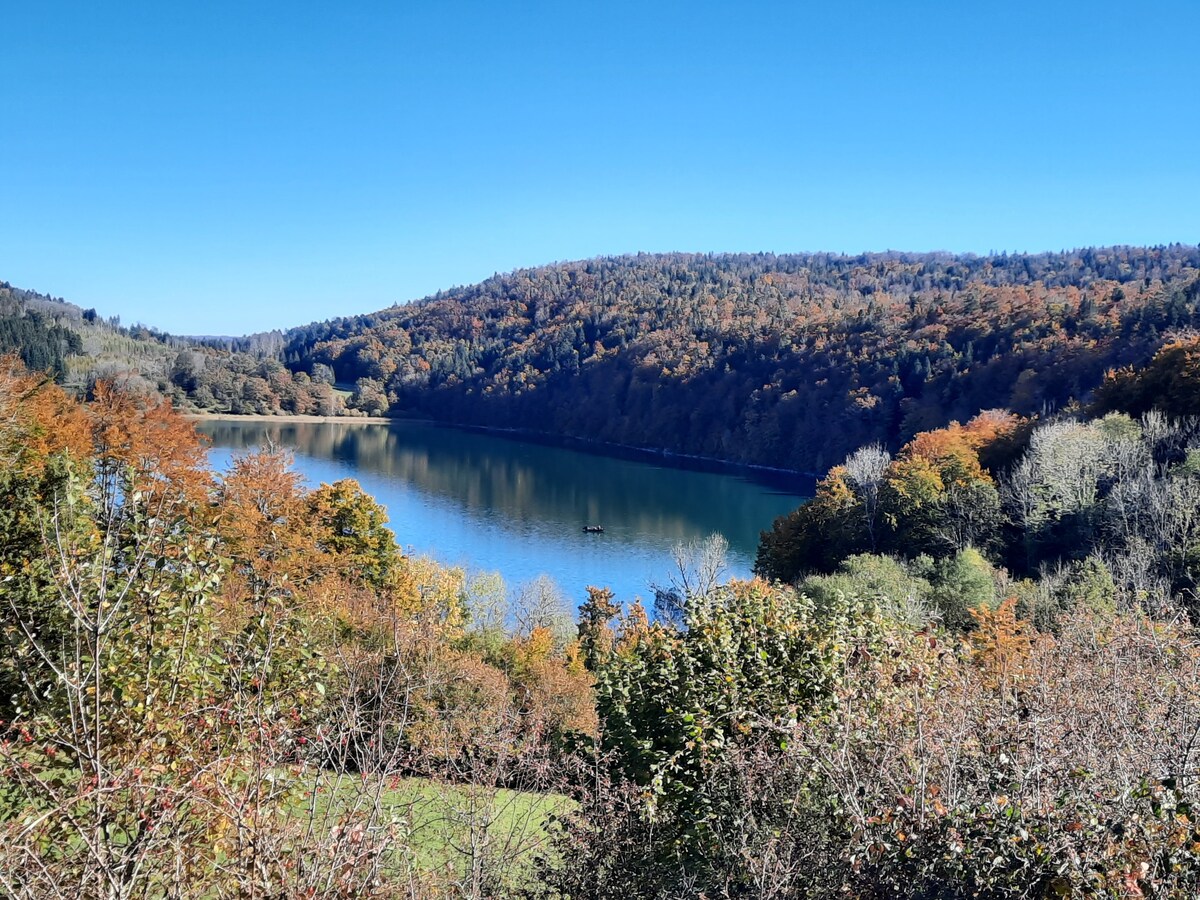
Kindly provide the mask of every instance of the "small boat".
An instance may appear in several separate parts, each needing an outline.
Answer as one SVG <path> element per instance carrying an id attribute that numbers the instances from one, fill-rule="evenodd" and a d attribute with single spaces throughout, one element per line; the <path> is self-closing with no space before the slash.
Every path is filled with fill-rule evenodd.
<path id="1" fill-rule="evenodd" d="M 604 528 L 600 525 L 586 525 L 582 528 L 584 533 L 604 533 Z"/>

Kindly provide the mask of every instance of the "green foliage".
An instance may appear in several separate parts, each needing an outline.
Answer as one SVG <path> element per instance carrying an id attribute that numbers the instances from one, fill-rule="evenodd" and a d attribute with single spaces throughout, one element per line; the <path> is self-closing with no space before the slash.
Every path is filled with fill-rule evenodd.
<path id="1" fill-rule="evenodd" d="M 965 630 L 973 626 L 972 610 L 993 608 L 997 601 L 993 571 L 991 566 L 978 550 L 968 547 L 953 556 L 942 559 L 927 568 L 928 578 L 932 585 L 930 598 L 946 626 L 953 630 Z"/>
<path id="2" fill-rule="evenodd" d="M 401 561 L 401 556 L 393 533 L 386 527 L 387 519 L 385 509 L 352 479 L 342 479 L 330 485 L 324 484 L 306 496 L 307 512 L 317 532 L 317 541 L 320 548 L 340 558 L 341 565 L 376 588 L 381 590 L 393 582 Z"/>
<path id="3" fill-rule="evenodd" d="M 22 623 L 54 645 L 69 635 L 70 621 L 56 601 L 53 561 L 43 553 L 44 531 L 52 525 L 46 509 L 46 498 L 56 498 L 61 508 L 68 513 L 60 518 L 60 527 L 69 532 L 76 518 L 69 513 L 85 501 L 79 477 L 74 476 L 72 461 L 59 455 L 40 472 L 24 472 L 15 468 L 0 469 L 0 534 L 5 535 L 0 545 L 0 649 L 0 719 L 9 720 L 33 698 L 43 697 L 53 679 L 47 663 L 35 651 L 20 628 Z"/>
<path id="4" fill-rule="evenodd" d="M 975 624 L 970 609 L 993 608 L 997 602 L 994 571 L 985 558 L 975 548 L 966 548 L 952 556 L 936 561 L 926 555 L 909 562 L 896 558 L 867 554 L 853 555 L 844 560 L 835 573 L 828 575 L 810 575 L 797 582 L 797 590 L 812 598 L 819 610 L 835 610 L 848 603 L 863 602 L 854 598 L 865 598 L 889 621 L 904 623 L 914 628 L 926 627 L 936 616 L 946 627 L 956 631 L 968 630 Z"/>
<path id="5" fill-rule="evenodd" d="M 933 595 L 933 587 L 929 580 L 914 573 L 914 567 L 897 558 L 867 554 L 858 554 L 846 558 L 833 575 L 809 575 L 797 582 L 797 589 L 803 594 L 812 598 L 820 610 L 831 610 L 855 598 L 869 598 L 887 617 L 919 627 L 927 623 L 933 611 L 930 602 Z"/>
<path id="6" fill-rule="evenodd" d="M 663 827 L 663 865 L 702 866 L 728 816 L 738 815 L 725 771 L 735 748 L 767 745 L 786 752 L 791 725 L 819 713 L 831 699 L 844 647 L 863 633 L 863 613 L 832 605 L 819 612 L 812 600 L 791 590 L 755 582 L 732 584 L 695 599 L 688 607 L 684 630 L 678 631 L 659 625 L 626 624 L 612 657 L 597 671 L 597 704 L 602 723 L 602 748 L 611 754 L 616 773 L 643 788 L 649 816 Z"/>
<path id="7" fill-rule="evenodd" d="M 1109 568 L 1103 560 L 1093 555 L 1083 560 L 1073 561 L 1045 574 L 1037 581 L 1026 581 L 1014 586 L 1013 595 L 1018 601 L 1017 608 L 1020 615 L 1033 623 L 1035 627 L 1044 632 L 1058 631 L 1060 620 L 1086 610 L 1105 618 L 1115 615 L 1118 609 L 1118 587 Z"/>
<path id="8" fill-rule="evenodd" d="M 558 846 L 578 862 L 574 870 L 547 866 L 546 880 L 578 900 L 653 900 L 700 895 L 761 900 L 815 900 L 833 895 L 904 900 L 1055 897 L 1154 897 L 1184 900 L 1200 888 L 1200 846 L 1196 842 L 1196 786 L 1190 778 L 1157 774 L 1187 764 L 1194 729 L 1170 725 L 1182 716 L 1194 724 L 1200 675 L 1200 649 L 1191 633 L 1129 617 L 1103 618 L 1081 608 L 1063 616 L 1058 637 L 1039 635 L 1015 617 L 1011 600 L 993 609 L 975 606 L 975 630 L 958 642 L 931 626 L 920 630 L 879 619 L 849 619 L 821 665 L 794 676 L 817 676 L 820 700 L 795 703 L 796 718 L 781 721 L 778 695 L 748 694 L 748 730 L 694 730 L 701 717 L 670 719 L 673 707 L 652 712 L 661 728 L 671 721 L 678 741 L 656 733 L 646 746 L 674 746 L 685 760 L 696 745 L 706 747 L 702 780 L 682 764 L 667 771 L 683 784 L 616 778 L 588 793 L 579 818 L 568 820 Z M 692 680 L 740 679 L 722 654 L 688 652 L 705 641 L 674 635 L 673 654 L 641 671 L 653 677 L 675 656 L 685 657 Z M 968 555 L 942 565 L 949 585 L 955 569 L 968 595 L 978 561 Z M 644 705 L 608 706 L 602 731 L 619 731 Z M 655 640 L 638 631 L 636 659 L 655 662 Z M 808 648 L 796 643 L 788 651 L 808 657 Z"/>
<path id="9" fill-rule="evenodd" d="M 75 331 L 50 322 L 41 314 L 30 311 L 7 312 L 5 303 L 0 303 L 0 354 L 16 351 L 25 365 L 32 370 L 50 372 L 60 381 L 67 371 L 67 360 L 71 355 L 81 353 L 82 341 Z"/>

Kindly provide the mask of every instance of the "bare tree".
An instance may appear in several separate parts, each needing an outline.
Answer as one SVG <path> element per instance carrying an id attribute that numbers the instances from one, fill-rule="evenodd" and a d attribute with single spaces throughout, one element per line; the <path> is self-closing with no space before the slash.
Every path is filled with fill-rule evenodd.
<path id="1" fill-rule="evenodd" d="M 879 443 L 860 448 L 848 456 L 844 463 L 848 482 L 863 506 L 863 521 L 868 537 L 870 547 L 873 553 L 877 546 L 877 529 L 880 493 L 888 467 L 891 462 L 891 456 Z"/>
<path id="2" fill-rule="evenodd" d="M 533 579 L 518 586 L 511 598 L 511 612 L 517 633 L 525 637 L 538 628 L 548 629 L 554 637 L 557 645 L 564 646 L 572 640 L 576 630 L 571 607 L 561 589 L 549 575 L 541 574 Z"/>
<path id="3" fill-rule="evenodd" d="M 687 605 L 691 599 L 707 595 L 720 584 L 728 567 L 728 542 L 721 534 L 713 533 L 707 537 L 674 544 L 671 553 L 674 567 L 668 577 L 666 584 L 652 583 L 651 588 L 655 596 L 655 610 L 658 617 L 679 623 L 684 618 Z"/>

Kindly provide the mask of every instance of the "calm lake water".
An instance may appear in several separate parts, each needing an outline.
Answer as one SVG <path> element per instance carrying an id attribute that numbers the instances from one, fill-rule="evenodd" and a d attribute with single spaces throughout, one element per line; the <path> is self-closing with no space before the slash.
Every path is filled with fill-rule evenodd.
<path id="1" fill-rule="evenodd" d="M 552 577 L 575 605 L 584 599 L 586 585 L 608 585 L 622 601 L 652 598 L 651 581 L 665 582 L 671 571 L 671 546 L 718 532 L 729 541 L 729 575 L 749 576 L 760 531 L 801 502 L 807 485 L 798 479 L 732 472 L 706 472 L 659 463 L 620 458 L 428 424 L 281 423 L 209 421 L 197 426 L 212 439 L 211 462 L 222 471 L 236 454 L 271 444 L 294 451 L 295 466 L 312 485 L 352 477 L 387 508 L 390 526 L 405 549 L 474 571 L 499 571 L 510 588 L 544 573 Z M 601 524 L 604 534 L 584 534 L 582 527 Z"/>

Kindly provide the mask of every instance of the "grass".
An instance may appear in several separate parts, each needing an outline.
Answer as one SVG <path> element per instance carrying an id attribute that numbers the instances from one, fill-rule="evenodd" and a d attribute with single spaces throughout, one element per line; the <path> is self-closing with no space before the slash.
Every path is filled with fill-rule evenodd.
<path id="1" fill-rule="evenodd" d="M 397 834 L 397 848 L 388 868 L 397 874 L 411 870 L 422 876 L 465 877 L 476 867 L 503 872 L 508 882 L 526 880 L 533 874 L 533 861 L 540 851 L 548 850 L 552 818 L 574 809 L 574 802 L 562 795 L 451 783 L 416 777 L 392 779 L 385 787 L 364 790 L 362 782 L 351 776 L 343 776 L 317 788 L 316 815 L 328 822 L 360 818 L 377 804 L 379 822 L 393 826 Z"/>
<path id="2" fill-rule="evenodd" d="M 277 796 L 283 816 L 299 832 L 309 831 L 318 837 L 359 822 L 388 831 L 390 849 L 381 861 L 381 876 L 404 884 L 414 880 L 427 885 L 444 885 L 471 879 L 472 873 L 483 873 L 489 887 L 526 885 L 535 874 L 534 859 L 549 849 L 552 817 L 570 812 L 576 804 L 564 795 L 453 783 L 427 778 L 364 779 L 357 775 L 295 770 L 281 781 L 269 776 L 271 790 L 283 789 Z M 11 783 L 0 778 L 0 826 L 43 807 Z M 70 768 L 43 773 L 61 785 L 73 785 L 79 772 Z M 78 842 L 68 839 L 59 849 L 69 854 Z"/>

